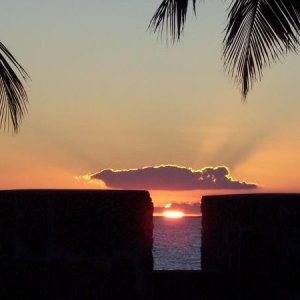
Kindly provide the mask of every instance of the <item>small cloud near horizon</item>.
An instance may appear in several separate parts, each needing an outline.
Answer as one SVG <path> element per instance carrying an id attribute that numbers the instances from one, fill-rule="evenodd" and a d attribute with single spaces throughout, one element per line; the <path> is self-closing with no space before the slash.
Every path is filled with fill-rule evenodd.
<path id="1" fill-rule="evenodd" d="M 155 206 L 154 209 L 154 215 L 161 215 L 164 211 L 169 210 L 178 210 L 184 212 L 184 214 L 189 215 L 201 215 L 200 208 L 200 202 L 194 203 L 186 203 L 182 202 L 184 203 L 168 203 L 167 205 L 163 206 Z"/>
<path id="2" fill-rule="evenodd" d="M 229 169 L 225 166 L 207 167 L 197 170 L 191 168 L 172 165 L 159 165 L 161 166 L 146 167 L 134 169 L 123 169 L 121 170 L 105 169 L 97 173 L 85 175 L 81 177 L 89 181 L 101 181 L 107 188 L 128 189 L 157 190 L 209 190 L 219 189 L 242 190 L 254 189 L 258 187 L 256 184 L 243 182 L 236 180 L 231 177 Z"/>

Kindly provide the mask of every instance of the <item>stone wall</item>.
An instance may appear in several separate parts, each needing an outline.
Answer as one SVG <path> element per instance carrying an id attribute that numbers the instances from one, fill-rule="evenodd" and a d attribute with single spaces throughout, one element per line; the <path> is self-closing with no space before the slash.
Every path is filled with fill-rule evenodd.
<path id="1" fill-rule="evenodd" d="M 152 250 L 152 220 L 153 206 L 148 192 L 142 191 L 56 190 L 19 190 L 15 191 L 0 191 L 0 299 L 44 300 L 109 299 L 147 299 L 149 292 L 153 267 Z"/>
<path id="2" fill-rule="evenodd" d="M 232 290 L 231 285 L 231 281 L 229 277 L 219 272 L 188 271 L 181 271 L 173 270 L 171 271 L 154 271 L 153 280 L 153 300 L 227 300 L 225 299 L 235 300 L 235 291 Z"/>
<path id="3" fill-rule="evenodd" d="M 201 254 L 203 270 L 219 272 L 233 276 L 232 289 L 238 291 L 239 299 L 300 299 L 300 194 L 249 194 L 245 195 L 204 196 L 201 205 L 202 215 L 202 245 Z"/>

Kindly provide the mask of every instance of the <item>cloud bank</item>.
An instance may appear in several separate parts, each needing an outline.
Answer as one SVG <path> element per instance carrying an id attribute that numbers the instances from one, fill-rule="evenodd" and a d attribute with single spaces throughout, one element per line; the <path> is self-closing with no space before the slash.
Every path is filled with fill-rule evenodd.
<path id="1" fill-rule="evenodd" d="M 233 190 L 252 189 L 258 188 L 256 184 L 237 181 L 232 178 L 228 168 L 224 166 L 212 167 L 208 167 L 198 170 L 194 170 L 191 168 L 183 167 L 172 165 L 160 165 L 162 166 L 147 167 L 136 169 L 130 169 L 118 170 L 106 169 L 89 176 L 91 180 L 99 180 L 105 183 L 106 186 L 110 188 L 130 189 L 163 190 L 196 190 L 219 189 L 229 189 Z"/>

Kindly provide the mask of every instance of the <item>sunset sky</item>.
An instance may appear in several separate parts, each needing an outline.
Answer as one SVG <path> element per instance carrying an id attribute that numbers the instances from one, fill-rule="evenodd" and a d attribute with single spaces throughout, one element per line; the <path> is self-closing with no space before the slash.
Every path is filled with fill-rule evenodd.
<path id="1" fill-rule="evenodd" d="M 17 136 L 1 130 L 0 189 L 41 188 L 127 188 L 121 184 L 114 186 L 91 177 L 106 169 L 118 170 L 139 169 L 150 167 L 169 166 L 186 171 L 187 177 L 195 171 L 209 167 L 230 172 L 221 177 L 248 184 L 256 184 L 258 188 L 246 189 L 235 188 L 231 185 L 197 187 L 175 189 L 173 185 L 149 187 L 155 204 L 160 205 L 170 202 L 193 202 L 199 200 L 203 194 L 242 192 L 300 192 L 300 82 L 299 77 L 300 57 L 294 54 L 265 70 L 263 79 L 249 94 L 247 103 L 242 103 L 240 93 L 225 73 L 221 57 L 227 5 L 224 1 L 207 1 L 200 5 L 196 19 L 190 11 L 183 40 L 174 46 L 168 45 L 147 30 L 148 22 L 161 1 L 61 0 L 42 1 L 34 0 L 2 0 L 1 5 L 1 40 L 12 52 L 28 72 L 33 80 L 27 84 L 30 102 L 29 111 Z"/>

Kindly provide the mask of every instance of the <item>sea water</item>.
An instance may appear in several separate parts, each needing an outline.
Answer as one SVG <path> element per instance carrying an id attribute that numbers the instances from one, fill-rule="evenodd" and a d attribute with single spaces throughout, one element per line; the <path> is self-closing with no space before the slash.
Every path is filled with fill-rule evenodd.
<path id="1" fill-rule="evenodd" d="M 186 217 L 175 219 L 171 219 L 163 217 L 154 217 L 154 229 L 153 233 L 154 239 L 153 255 L 154 259 L 154 270 L 200 270 L 201 268 L 200 258 L 201 252 L 200 250 L 201 246 L 201 217 Z"/>

